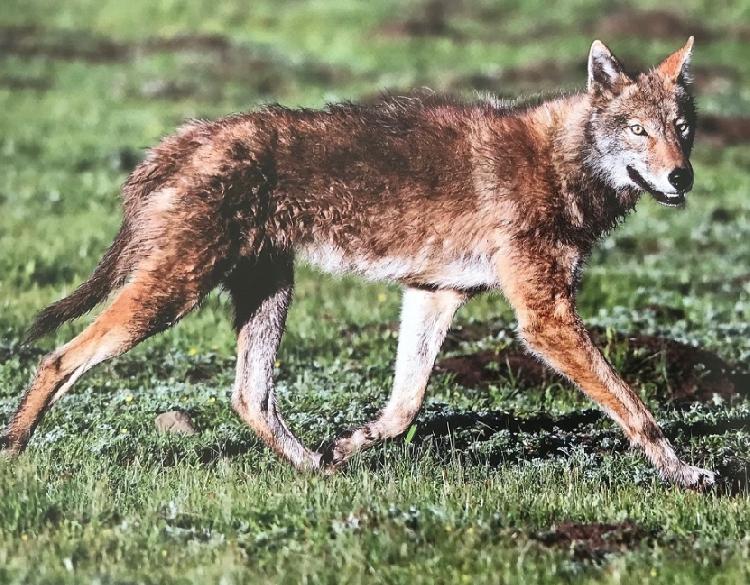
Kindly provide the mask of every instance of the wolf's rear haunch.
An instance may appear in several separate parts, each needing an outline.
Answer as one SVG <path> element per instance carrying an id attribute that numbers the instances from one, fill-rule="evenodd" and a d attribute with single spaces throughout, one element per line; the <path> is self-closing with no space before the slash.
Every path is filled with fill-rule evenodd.
<path id="1" fill-rule="evenodd" d="M 63 395 L 83 373 L 100 362 L 123 353 L 147 337 L 174 324 L 197 305 L 206 294 L 221 283 L 228 289 L 234 301 L 240 348 L 252 370 L 242 374 L 243 384 L 262 384 L 267 395 L 263 407 L 269 412 L 262 422 L 249 415 L 243 398 L 236 398 L 236 408 L 258 432 L 301 469 L 317 465 L 320 457 L 309 452 L 294 438 L 276 412 L 270 378 L 292 288 L 292 255 L 272 239 L 269 224 L 275 175 L 273 160 L 268 155 L 275 134 L 257 129 L 256 115 L 230 117 L 216 122 L 194 122 L 182 128 L 175 136 L 165 139 L 130 176 L 123 187 L 124 221 L 118 234 L 89 279 L 67 297 L 40 312 L 26 336 L 30 341 L 87 312 L 115 293 L 112 302 L 80 335 L 42 360 L 36 376 L 9 425 L 4 440 L 8 452 L 21 452 L 46 408 Z"/>
<path id="2" fill-rule="evenodd" d="M 491 100 L 466 103 L 435 96 L 387 99 L 373 106 L 334 105 L 322 110 L 290 110 L 275 106 L 213 122 L 194 121 L 156 146 L 123 186 L 124 214 L 122 228 L 89 279 L 70 295 L 41 312 L 27 334 L 32 340 L 87 312 L 110 297 L 112 302 L 75 339 L 44 357 L 3 438 L 5 455 L 22 451 L 45 410 L 93 366 L 125 351 L 188 314 L 215 287 L 222 284 L 232 296 L 239 355 L 231 405 L 271 448 L 299 469 L 335 470 L 359 450 L 405 432 L 420 409 L 434 360 L 457 309 L 475 293 L 501 289 L 517 313 L 520 336 L 541 359 L 570 379 L 617 421 L 633 444 L 640 446 L 665 479 L 693 488 L 713 483 L 713 473 L 682 463 L 639 397 L 624 383 L 593 344 L 574 308 L 580 267 L 596 241 L 632 210 L 644 189 L 665 205 L 679 205 L 692 184 L 693 102 L 685 82 L 692 40 L 651 72 L 632 79 L 605 46 L 595 41 L 589 54 L 589 90 L 532 104 L 502 105 Z M 321 453 L 309 451 L 292 433 L 278 411 L 273 384 L 273 367 L 293 290 L 293 264 L 296 256 L 330 272 L 354 272 L 371 279 L 396 281 L 405 287 L 393 388 L 387 404 L 373 421 L 339 435 Z"/>

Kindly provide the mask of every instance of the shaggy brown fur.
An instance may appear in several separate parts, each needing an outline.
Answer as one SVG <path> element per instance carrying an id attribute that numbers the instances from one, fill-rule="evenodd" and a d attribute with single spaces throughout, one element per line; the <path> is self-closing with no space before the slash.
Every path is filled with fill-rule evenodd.
<path id="1" fill-rule="evenodd" d="M 30 331 L 32 339 L 85 312 L 119 289 L 111 306 L 79 336 L 44 359 L 5 435 L 6 452 L 20 452 L 46 408 L 88 369 L 178 321 L 218 284 L 227 287 L 235 304 L 239 354 L 232 406 L 269 446 L 300 469 L 333 470 L 358 450 L 404 432 L 419 410 L 433 363 L 455 311 L 466 299 L 483 290 L 501 289 L 517 312 L 520 335 L 540 358 L 575 382 L 621 425 L 633 444 L 640 445 L 664 477 L 687 487 L 713 483 L 712 473 L 682 463 L 639 398 L 621 380 L 594 345 L 575 311 L 574 296 L 582 264 L 595 242 L 633 209 L 643 189 L 665 204 L 680 203 L 693 180 L 688 158 L 692 144 L 695 111 L 684 81 L 692 40 L 653 71 L 631 79 L 604 45 L 595 41 L 589 58 L 589 91 L 524 105 L 482 101 L 467 104 L 436 96 L 389 98 L 370 106 L 343 104 L 316 111 L 272 107 L 211 122 L 192 122 L 154 148 L 124 184 L 124 223 L 119 234 L 90 279 L 70 296 L 42 312 Z M 292 434 L 278 411 L 273 389 L 273 366 L 293 288 L 293 262 L 297 257 L 331 272 L 355 272 L 369 278 L 394 280 L 406 286 L 393 394 L 378 419 L 336 438 L 321 454 L 308 450 Z"/>

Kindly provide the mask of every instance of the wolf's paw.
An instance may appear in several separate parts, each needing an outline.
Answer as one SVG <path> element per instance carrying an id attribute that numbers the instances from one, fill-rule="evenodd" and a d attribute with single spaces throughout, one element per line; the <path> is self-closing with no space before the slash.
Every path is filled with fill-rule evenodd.
<path id="1" fill-rule="evenodd" d="M 323 449 L 321 453 L 320 466 L 320 471 L 325 475 L 333 475 L 343 466 L 346 461 L 347 457 L 344 450 L 337 448 L 338 441 L 334 441 Z"/>
<path id="2" fill-rule="evenodd" d="M 676 472 L 672 478 L 674 482 L 682 487 L 698 491 L 705 491 L 713 487 L 716 482 L 716 473 L 708 470 L 693 466 L 688 465 L 684 465 Z"/>
<path id="3" fill-rule="evenodd" d="M 324 475 L 332 475 L 342 468 L 351 456 L 355 450 L 351 440 L 352 432 L 347 432 L 340 435 L 321 450 L 320 469 Z"/>

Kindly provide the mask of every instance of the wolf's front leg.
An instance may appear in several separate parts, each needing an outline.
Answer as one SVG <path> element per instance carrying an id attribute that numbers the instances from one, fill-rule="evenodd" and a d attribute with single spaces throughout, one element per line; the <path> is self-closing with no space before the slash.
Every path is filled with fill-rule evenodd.
<path id="1" fill-rule="evenodd" d="M 428 379 L 433 367 L 435 359 L 456 311 L 467 298 L 467 294 L 450 290 L 432 291 L 413 288 L 407 288 L 404 293 L 395 372 L 392 392 L 389 401 L 377 419 L 337 437 L 323 453 L 322 462 L 330 473 L 355 453 L 387 438 L 395 437 L 405 432 L 421 408 Z"/>
<path id="2" fill-rule="evenodd" d="M 672 446 L 643 402 L 618 375 L 593 343 L 574 307 L 573 298 L 564 291 L 550 289 L 550 279 L 538 280 L 530 278 L 506 293 L 517 313 L 520 335 L 531 350 L 551 366 L 574 382 L 590 397 L 594 400 L 621 426 L 632 443 L 642 448 L 648 458 L 664 478 L 684 487 L 704 488 L 714 484 L 714 473 L 684 463 L 677 457 Z M 538 285 L 544 281 L 547 288 Z"/>

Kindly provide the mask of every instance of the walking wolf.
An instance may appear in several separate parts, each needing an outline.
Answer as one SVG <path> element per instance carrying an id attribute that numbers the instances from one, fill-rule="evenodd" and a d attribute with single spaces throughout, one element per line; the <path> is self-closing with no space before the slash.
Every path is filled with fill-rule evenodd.
<path id="1" fill-rule="evenodd" d="M 358 450 L 403 433 L 419 411 L 434 360 L 457 308 L 475 293 L 499 289 L 516 311 L 520 336 L 538 357 L 573 381 L 620 425 L 632 443 L 640 447 L 664 477 L 683 486 L 710 486 L 715 474 L 682 462 L 639 397 L 625 384 L 593 344 L 575 310 L 574 296 L 583 264 L 593 245 L 632 210 L 644 190 L 664 205 L 681 206 L 694 181 L 690 160 L 696 114 L 687 83 L 693 38 L 650 72 L 631 77 L 601 41 L 593 42 L 588 61 L 587 90 L 534 103 L 505 104 L 490 100 L 467 103 L 436 96 L 386 99 L 374 105 L 338 104 L 319 110 L 272 107 L 211 122 L 193 121 L 154 148 L 123 185 L 124 218 L 121 230 L 88 281 L 68 297 L 43 310 L 30 330 L 33 339 L 88 311 L 117 291 L 112 303 L 76 338 L 44 358 L 4 436 L 6 454 L 22 451 L 44 411 L 92 366 L 124 352 L 188 314 L 215 286 L 224 285 L 234 301 L 239 360 L 231 405 L 270 447 L 299 469 L 334 470 Z M 368 278 L 396 281 L 405 287 L 393 391 L 378 418 L 336 438 L 321 453 L 307 450 L 290 431 L 278 409 L 273 386 L 273 367 L 293 289 L 293 263 L 296 257 L 330 272 L 354 272 Z"/>

